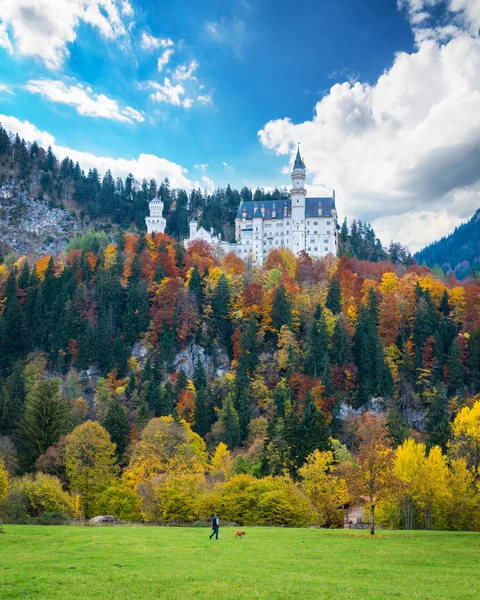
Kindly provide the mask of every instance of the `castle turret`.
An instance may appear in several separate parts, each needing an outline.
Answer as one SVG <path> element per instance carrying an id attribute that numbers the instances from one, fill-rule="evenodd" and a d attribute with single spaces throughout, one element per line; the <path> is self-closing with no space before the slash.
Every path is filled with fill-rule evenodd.
<path id="1" fill-rule="evenodd" d="M 196 219 L 194 218 L 193 217 L 189 223 L 189 236 L 191 240 L 195 235 L 198 229 L 198 225 Z"/>
<path id="2" fill-rule="evenodd" d="M 300 152 L 298 147 L 296 157 L 291 174 L 292 182 L 292 188 L 290 192 L 292 205 L 292 228 L 293 252 L 297 255 L 303 250 L 305 250 L 305 204 L 306 191 L 305 187 L 306 171 L 305 163 L 301 157 Z"/>
<path id="3" fill-rule="evenodd" d="M 150 215 L 145 219 L 147 227 L 147 233 L 151 234 L 158 233 L 164 233 L 166 225 L 166 221 L 163 215 L 164 202 L 160 198 L 156 197 L 150 201 L 149 205 L 149 209 Z"/>

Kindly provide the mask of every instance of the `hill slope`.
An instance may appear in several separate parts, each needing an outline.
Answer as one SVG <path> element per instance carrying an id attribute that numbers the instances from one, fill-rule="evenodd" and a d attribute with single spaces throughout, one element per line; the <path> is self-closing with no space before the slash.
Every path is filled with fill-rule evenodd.
<path id="1" fill-rule="evenodd" d="M 478 209 L 473 217 L 466 223 L 459 226 L 450 235 L 439 240 L 427 246 L 414 256 L 420 265 L 424 262 L 431 268 L 436 264 L 440 266 L 445 272 L 450 271 L 454 271 L 457 278 L 462 279 L 468 276 L 473 270 L 477 272 L 480 271 L 480 209 Z"/>

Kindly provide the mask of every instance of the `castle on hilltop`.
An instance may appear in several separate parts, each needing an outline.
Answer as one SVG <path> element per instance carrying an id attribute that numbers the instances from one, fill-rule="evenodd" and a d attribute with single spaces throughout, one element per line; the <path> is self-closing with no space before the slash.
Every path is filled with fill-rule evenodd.
<path id="1" fill-rule="evenodd" d="M 242 259 L 250 259 L 254 264 L 262 265 L 265 261 L 269 251 L 273 249 L 287 248 L 297 256 L 303 251 L 307 252 L 310 256 L 320 258 L 329 253 L 336 255 L 338 250 L 337 217 L 334 191 L 331 197 L 313 198 L 308 197 L 304 186 L 306 177 L 306 167 L 298 149 L 291 175 L 292 185 L 289 199 L 258 202 L 254 201 L 242 202 L 239 207 L 235 221 L 235 243 L 229 244 L 213 233 L 198 227 L 195 219 L 190 220 L 190 237 L 184 241 L 186 247 L 195 240 L 200 239 L 225 252 L 233 252 Z M 159 204 L 163 212 L 163 203 L 156 198 L 150 202 L 150 216 L 146 218 L 148 233 L 163 233 L 165 228 L 165 220 L 162 215 L 158 216 Z"/>

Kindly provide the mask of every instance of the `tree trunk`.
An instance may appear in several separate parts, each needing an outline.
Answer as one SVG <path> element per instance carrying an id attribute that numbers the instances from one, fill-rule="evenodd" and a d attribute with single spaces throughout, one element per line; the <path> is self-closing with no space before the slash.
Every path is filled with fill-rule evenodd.
<path id="1" fill-rule="evenodd" d="M 375 506 L 372 502 L 370 508 L 370 534 L 373 535 L 375 534 L 374 523 L 374 516 Z"/>

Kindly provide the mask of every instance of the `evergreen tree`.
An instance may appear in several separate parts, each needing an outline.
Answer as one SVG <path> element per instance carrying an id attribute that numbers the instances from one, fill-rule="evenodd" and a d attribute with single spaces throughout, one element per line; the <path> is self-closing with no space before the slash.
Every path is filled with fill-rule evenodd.
<path id="1" fill-rule="evenodd" d="M 32 468 L 36 460 L 40 455 L 45 453 L 48 448 L 59 440 L 60 436 L 68 432 L 69 422 L 69 407 L 67 402 L 60 394 L 60 380 L 53 379 L 38 383 L 32 395 L 28 398 L 24 414 L 17 435 L 17 439 L 22 467 L 28 470 Z"/>
<path id="2" fill-rule="evenodd" d="M 6 368 L 21 355 L 23 348 L 22 340 L 23 336 L 22 310 L 17 297 L 17 284 L 14 270 L 12 271 L 7 280 L 5 290 L 5 300 L 2 315 L 0 321 L 1 358 L 0 367 Z"/>
<path id="3" fill-rule="evenodd" d="M 314 377 L 320 377 L 325 374 L 328 358 L 328 331 L 325 316 L 320 303 L 316 309 L 313 322 L 310 331 L 309 345 L 306 364 L 308 373 Z"/>
<path id="4" fill-rule="evenodd" d="M 8 377 L 2 393 L 0 408 L 0 435 L 13 435 L 19 427 L 24 413 L 26 399 L 25 380 L 23 364 L 19 360 L 15 365 L 12 374 Z"/>
<path id="5" fill-rule="evenodd" d="M 341 312 L 341 293 L 340 284 L 337 278 L 334 277 L 330 282 L 328 288 L 327 296 L 325 305 L 335 316 Z"/>
<path id="6" fill-rule="evenodd" d="M 231 302 L 231 294 L 230 285 L 226 276 L 222 274 L 218 281 L 213 293 L 212 300 L 212 308 L 214 316 L 216 333 L 231 358 L 232 352 L 232 336 L 233 332 L 232 325 L 230 318 Z"/>
<path id="7" fill-rule="evenodd" d="M 332 345 L 330 355 L 332 363 L 341 366 L 348 364 L 352 361 L 351 342 L 347 329 L 345 316 L 341 314 L 337 317 L 335 324 L 333 335 Z"/>
<path id="8" fill-rule="evenodd" d="M 452 394 L 463 392 L 464 382 L 464 371 L 461 359 L 461 353 L 456 338 L 451 345 L 449 350 L 447 362 L 448 370 L 449 387 Z"/>
<path id="9" fill-rule="evenodd" d="M 234 407 L 234 404 L 231 395 L 227 395 L 223 403 L 220 416 L 223 426 L 223 439 L 229 449 L 233 449 L 239 446 L 241 439 L 239 421 L 238 415 Z"/>
<path id="10" fill-rule="evenodd" d="M 426 425 L 426 431 L 427 443 L 428 449 L 438 445 L 445 453 L 451 436 L 451 427 L 449 421 L 449 402 L 445 387 L 439 384 L 438 390 L 434 388 L 428 396 L 428 405 L 425 419 Z"/>
<path id="11" fill-rule="evenodd" d="M 306 403 L 303 415 L 298 432 L 297 449 L 297 468 L 303 465 L 307 457 L 315 450 L 325 451 L 331 450 L 330 431 L 326 421 L 325 415 L 317 408 L 311 397 L 310 393 L 307 393 Z"/>
<path id="12" fill-rule="evenodd" d="M 122 457 L 128 445 L 130 428 L 126 412 L 119 402 L 116 399 L 111 402 L 103 420 L 102 424 L 110 436 L 111 441 L 116 445 L 116 454 L 119 459 Z"/>
<path id="13" fill-rule="evenodd" d="M 282 326 L 286 325 L 291 329 L 292 321 L 292 307 L 289 298 L 287 297 L 285 287 L 281 283 L 276 289 L 273 299 L 271 316 L 272 326 L 275 330 L 279 332 Z"/>

